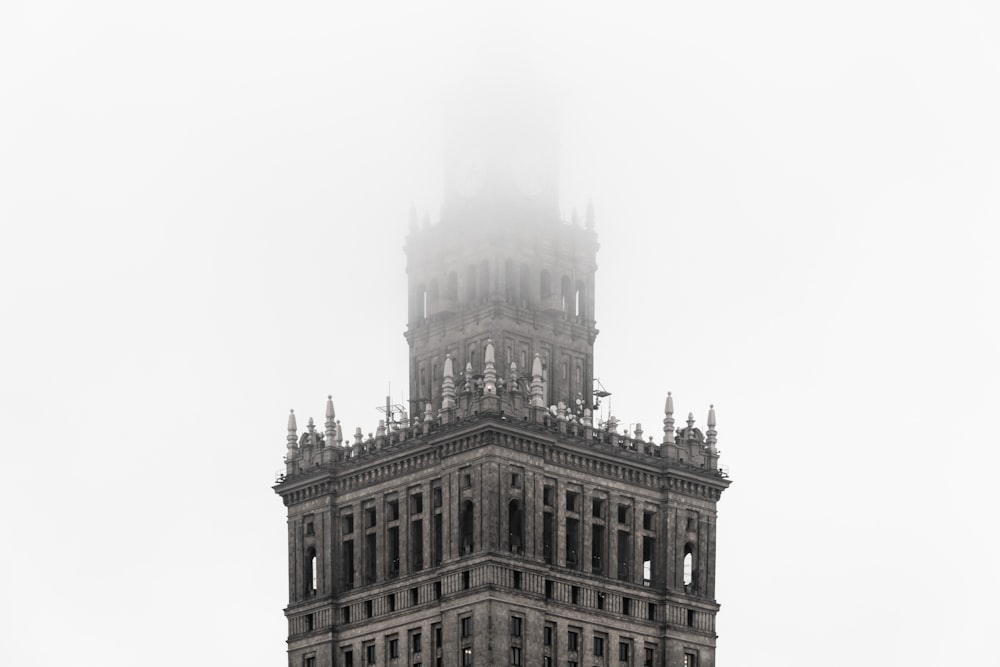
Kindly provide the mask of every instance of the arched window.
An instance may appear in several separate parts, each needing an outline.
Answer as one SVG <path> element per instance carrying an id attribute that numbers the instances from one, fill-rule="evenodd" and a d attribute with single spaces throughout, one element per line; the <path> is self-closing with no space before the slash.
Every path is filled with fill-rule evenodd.
<path id="1" fill-rule="evenodd" d="M 458 292 L 457 273 L 454 271 L 450 271 L 447 277 L 445 298 L 448 300 L 453 302 L 458 300 Z"/>
<path id="2" fill-rule="evenodd" d="M 474 549 L 474 503 L 470 500 L 466 500 L 461 504 L 460 519 L 460 543 L 462 555 L 472 553 Z"/>
<path id="3" fill-rule="evenodd" d="M 317 558 L 315 549 L 311 547 L 306 551 L 306 595 L 315 595 L 317 588 L 318 573 L 317 570 Z"/>
<path id="4" fill-rule="evenodd" d="M 426 318 L 427 312 L 427 295 L 425 286 L 422 284 L 416 288 L 414 299 L 414 311 L 416 319 L 419 320 Z"/>
<path id="5" fill-rule="evenodd" d="M 509 533 L 508 544 L 509 550 L 514 553 L 523 554 L 523 511 L 519 501 L 515 499 L 510 501 L 508 508 L 508 529 Z"/>
<path id="6" fill-rule="evenodd" d="M 483 260 L 480 262 L 479 273 L 479 297 L 480 301 L 487 301 L 491 291 L 490 268 L 489 260 Z"/>
<path id="7" fill-rule="evenodd" d="M 439 295 L 440 291 L 439 286 L 439 280 L 435 278 L 430 282 L 426 298 L 427 308 L 427 312 L 429 315 L 430 310 L 438 308 Z"/>
<path id="8" fill-rule="evenodd" d="M 552 295 L 551 273 L 547 270 L 543 270 L 540 275 L 540 295 L 542 300 L 549 299 Z"/>
<path id="9" fill-rule="evenodd" d="M 691 586 L 694 581 L 694 570 L 693 565 L 694 549 L 694 545 L 689 542 L 684 546 L 683 575 L 683 580 L 684 586 Z"/>
<path id="10" fill-rule="evenodd" d="M 477 274 L 476 273 L 476 265 L 470 265 L 466 271 L 465 298 L 466 302 L 473 303 L 476 301 L 476 296 L 477 292 L 476 283 Z"/>
<path id="11" fill-rule="evenodd" d="M 563 276 L 561 280 L 561 304 L 563 312 L 570 312 L 569 309 L 573 299 L 573 296 L 570 278 L 567 276 Z"/>
<path id="12" fill-rule="evenodd" d="M 515 262 L 509 259 L 505 261 L 504 279 L 505 293 L 505 298 L 508 303 L 517 303 L 518 276 L 516 271 Z"/>
<path id="13" fill-rule="evenodd" d="M 531 301 L 530 288 L 530 270 L 527 264 L 523 263 L 520 266 L 519 289 L 519 297 L 522 305 L 526 305 Z"/>

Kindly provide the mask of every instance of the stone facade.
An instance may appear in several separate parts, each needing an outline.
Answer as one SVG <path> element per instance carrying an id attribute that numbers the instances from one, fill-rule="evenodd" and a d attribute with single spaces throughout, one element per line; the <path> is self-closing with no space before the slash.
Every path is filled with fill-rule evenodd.
<path id="1" fill-rule="evenodd" d="M 453 218 L 412 230 L 406 244 L 409 278 L 410 409 L 380 424 L 374 435 L 345 440 L 329 400 L 324 431 L 311 423 L 300 433 L 293 413 L 289 420 L 286 471 L 274 488 L 288 507 L 289 667 L 365 667 L 369 665 L 434 667 L 531 665 L 545 667 L 709 667 L 714 665 L 716 504 L 729 482 L 718 467 L 714 409 L 703 433 L 689 416 L 686 427 L 674 428 L 673 399 L 668 396 L 661 441 L 643 438 L 640 426 L 631 434 L 618 434 L 615 420 L 593 423 L 594 284 L 597 244 L 590 210 L 582 226 L 550 218 L 547 207 L 523 207 L 507 223 L 469 225 Z"/>

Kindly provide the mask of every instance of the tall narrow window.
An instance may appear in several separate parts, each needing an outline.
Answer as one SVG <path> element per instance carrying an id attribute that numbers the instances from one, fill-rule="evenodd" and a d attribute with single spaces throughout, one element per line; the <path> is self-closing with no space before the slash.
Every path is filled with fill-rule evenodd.
<path id="1" fill-rule="evenodd" d="M 693 557 L 694 548 L 691 543 L 687 543 L 684 549 L 683 572 L 683 581 L 685 586 L 691 586 L 694 580 Z"/>
<path id="2" fill-rule="evenodd" d="M 476 300 L 477 288 L 476 277 L 477 277 L 475 265 L 470 265 L 466 270 L 465 299 L 467 303 L 474 303 Z"/>
<path id="3" fill-rule="evenodd" d="M 508 509 L 508 524 L 509 532 L 508 545 L 509 549 L 512 553 L 523 554 L 523 512 L 518 500 L 511 500 Z"/>
<path id="4" fill-rule="evenodd" d="M 317 590 L 317 559 L 316 550 L 310 546 L 306 553 L 306 595 L 314 595 Z"/>
<path id="5" fill-rule="evenodd" d="M 655 552 L 655 539 L 648 536 L 643 536 L 643 583 L 647 586 L 651 585 L 653 576 L 653 562 L 652 557 Z"/>
<path id="6" fill-rule="evenodd" d="M 460 515 L 460 541 L 462 554 L 470 554 L 474 549 L 474 504 L 471 500 L 467 500 L 462 503 Z"/>
<path id="7" fill-rule="evenodd" d="M 491 289 L 490 264 L 488 260 L 483 260 L 480 262 L 479 273 L 479 297 L 480 301 L 486 301 L 490 295 Z"/>

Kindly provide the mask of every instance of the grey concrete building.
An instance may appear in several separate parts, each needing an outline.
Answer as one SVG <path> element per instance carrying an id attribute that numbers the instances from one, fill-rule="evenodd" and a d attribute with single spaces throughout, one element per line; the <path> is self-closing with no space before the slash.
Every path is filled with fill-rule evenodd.
<path id="1" fill-rule="evenodd" d="M 559 219 L 554 171 L 535 170 L 530 177 L 488 165 L 452 165 L 440 222 L 413 224 L 406 243 L 409 283 L 410 408 L 388 413 L 373 435 L 344 439 L 330 401 L 323 430 L 311 423 L 300 434 L 293 414 L 289 418 L 286 471 L 274 488 L 288 508 L 289 667 L 457 667 L 461 666 L 604 667 L 710 667 L 715 664 L 715 590 L 716 504 L 729 481 L 718 465 L 714 410 L 702 432 L 690 417 L 676 429 L 671 398 L 667 397 L 662 434 L 620 433 L 614 418 L 595 422 L 593 347 L 596 336 L 594 291 L 598 245 L 592 209 L 580 221 Z"/>

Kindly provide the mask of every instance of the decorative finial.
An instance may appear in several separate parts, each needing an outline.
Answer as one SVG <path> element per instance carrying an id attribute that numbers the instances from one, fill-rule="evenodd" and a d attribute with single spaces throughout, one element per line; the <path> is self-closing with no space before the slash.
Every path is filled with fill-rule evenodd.
<path id="1" fill-rule="evenodd" d="M 543 372 L 540 354 L 536 352 L 532 365 L 531 400 L 531 404 L 536 407 L 545 408 L 544 395 Z"/>
<path id="2" fill-rule="evenodd" d="M 585 217 L 585 227 L 590 230 L 594 229 L 595 223 L 595 217 L 593 204 L 591 200 L 588 200 Z"/>
<path id="3" fill-rule="evenodd" d="M 493 341 L 489 339 L 485 347 L 484 364 L 483 391 L 484 395 L 495 395 L 497 380 L 495 364 L 495 353 Z"/>
<path id="4" fill-rule="evenodd" d="M 297 425 L 293 408 L 290 412 L 287 424 L 287 432 L 288 430 L 287 441 L 288 457 L 289 459 L 293 458 L 297 449 L 297 442 L 298 438 L 297 433 Z"/>
<path id="5" fill-rule="evenodd" d="M 668 392 L 665 405 L 665 418 L 663 421 L 663 444 L 674 444 L 675 440 L 674 417 L 673 419 L 674 406 L 671 392 Z"/>
<path id="6" fill-rule="evenodd" d="M 455 388 L 453 376 L 453 362 L 450 354 L 446 354 L 444 366 L 442 389 L 442 409 L 449 409 L 455 407 Z"/>
<path id="7" fill-rule="evenodd" d="M 714 405 L 710 405 L 707 422 L 706 443 L 712 452 L 715 453 L 715 445 L 717 441 L 716 420 Z"/>
<path id="8" fill-rule="evenodd" d="M 339 445 L 337 438 L 337 431 L 335 419 L 335 413 L 332 399 L 332 395 L 328 395 L 328 399 L 326 407 L 325 436 L 325 446 L 330 446 Z"/>

